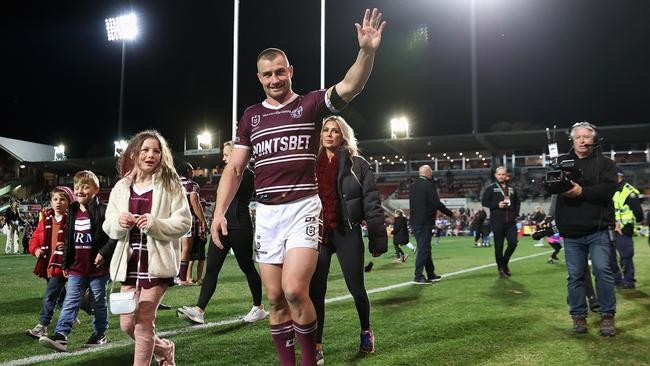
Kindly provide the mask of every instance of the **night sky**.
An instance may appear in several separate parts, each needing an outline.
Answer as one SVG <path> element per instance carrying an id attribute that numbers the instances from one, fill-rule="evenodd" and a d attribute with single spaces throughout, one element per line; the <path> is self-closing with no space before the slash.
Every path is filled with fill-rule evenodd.
<path id="1" fill-rule="evenodd" d="M 140 38 L 127 44 L 125 84 L 124 129 L 126 136 L 146 128 L 156 128 L 169 139 L 175 151 L 182 151 L 184 133 L 192 138 L 204 128 L 230 137 L 232 73 L 232 1 L 161 1 L 71 1 L 13 2 L 4 9 L 1 36 L 3 47 L 2 136 L 50 144 L 66 143 L 68 158 L 110 155 L 117 133 L 121 48 L 119 43 L 108 43 L 103 19 L 133 10 L 139 15 Z M 643 0 L 528 0 L 476 0 L 478 93 L 480 132 L 488 132 L 515 122 L 524 128 L 541 128 L 555 124 L 566 126 L 583 119 L 602 125 L 647 123 L 650 118 L 650 2 Z M 363 92 L 344 113 L 362 140 L 389 137 L 388 122 L 393 116 L 404 115 L 411 120 L 413 136 L 472 133 L 470 53 L 470 0 L 327 0 L 327 86 L 339 81 L 355 59 L 358 49 L 354 22 L 360 22 L 365 7 L 379 7 L 388 22 L 370 81 Z M 265 98 L 255 75 L 255 56 L 266 47 L 284 48 L 295 69 L 294 91 L 302 94 L 319 87 L 319 1 L 241 1 L 238 119 L 244 108 Z"/>

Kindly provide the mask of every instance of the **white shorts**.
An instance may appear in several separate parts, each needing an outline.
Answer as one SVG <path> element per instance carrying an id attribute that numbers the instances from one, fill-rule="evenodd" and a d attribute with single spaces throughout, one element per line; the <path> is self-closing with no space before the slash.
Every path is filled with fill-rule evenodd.
<path id="1" fill-rule="evenodd" d="M 186 238 L 185 237 L 189 238 L 193 237 L 193 229 L 195 224 L 194 221 L 195 221 L 193 216 L 190 228 L 187 233 L 182 236 L 182 238 Z"/>
<path id="2" fill-rule="evenodd" d="M 322 229 L 322 222 L 321 213 L 322 205 L 318 194 L 289 203 L 274 205 L 257 204 L 256 214 L 255 241 L 254 254 L 256 262 L 272 264 L 283 264 L 286 251 L 298 247 L 318 250 L 321 241 Z"/>

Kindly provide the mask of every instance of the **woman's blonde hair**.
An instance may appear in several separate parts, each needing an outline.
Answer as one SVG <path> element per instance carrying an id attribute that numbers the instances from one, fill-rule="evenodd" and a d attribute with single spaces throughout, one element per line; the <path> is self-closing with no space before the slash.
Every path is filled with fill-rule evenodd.
<path id="1" fill-rule="evenodd" d="M 323 119 L 321 134 L 325 126 L 328 121 L 335 121 L 338 125 L 341 132 L 343 141 L 341 147 L 345 149 L 348 152 L 350 156 L 358 156 L 360 150 L 358 146 L 358 142 L 355 136 L 354 130 L 352 128 L 345 120 L 343 117 L 336 115 L 332 115 Z M 322 136 L 321 138 L 320 145 L 322 150 Z"/>
<path id="2" fill-rule="evenodd" d="M 117 165 L 118 173 L 120 177 L 128 177 L 135 169 L 140 150 L 145 140 L 152 138 L 158 141 L 161 152 L 161 159 L 159 164 L 154 173 L 159 175 L 165 190 L 170 191 L 181 188 L 180 183 L 180 178 L 174 166 L 172 153 L 165 138 L 156 130 L 146 130 L 140 132 L 131 138 L 128 145 L 118 160 Z"/>

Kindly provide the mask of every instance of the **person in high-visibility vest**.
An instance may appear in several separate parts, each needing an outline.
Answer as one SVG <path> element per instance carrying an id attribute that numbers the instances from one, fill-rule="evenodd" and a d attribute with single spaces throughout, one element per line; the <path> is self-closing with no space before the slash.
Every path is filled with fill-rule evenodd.
<path id="1" fill-rule="evenodd" d="M 643 212 L 640 201 L 638 190 L 630 184 L 624 180 L 624 173 L 621 168 L 617 168 L 617 172 L 618 188 L 613 197 L 615 210 L 616 228 L 616 240 L 615 245 L 617 250 L 610 253 L 610 262 L 616 286 L 622 288 L 631 289 L 635 288 L 635 274 L 633 261 L 634 251 L 633 240 L 635 224 L 643 220 Z M 616 254 L 618 251 L 620 258 L 620 264 Z"/>

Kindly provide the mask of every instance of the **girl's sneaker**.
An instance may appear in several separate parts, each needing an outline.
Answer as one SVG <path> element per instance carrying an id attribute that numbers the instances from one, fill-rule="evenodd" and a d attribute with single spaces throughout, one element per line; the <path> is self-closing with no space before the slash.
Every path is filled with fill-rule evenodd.
<path id="1" fill-rule="evenodd" d="M 363 353 L 374 353 L 375 349 L 375 338 L 373 333 L 372 330 L 365 330 L 367 331 L 362 331 L 360 335 L 360 351 Z"/>

